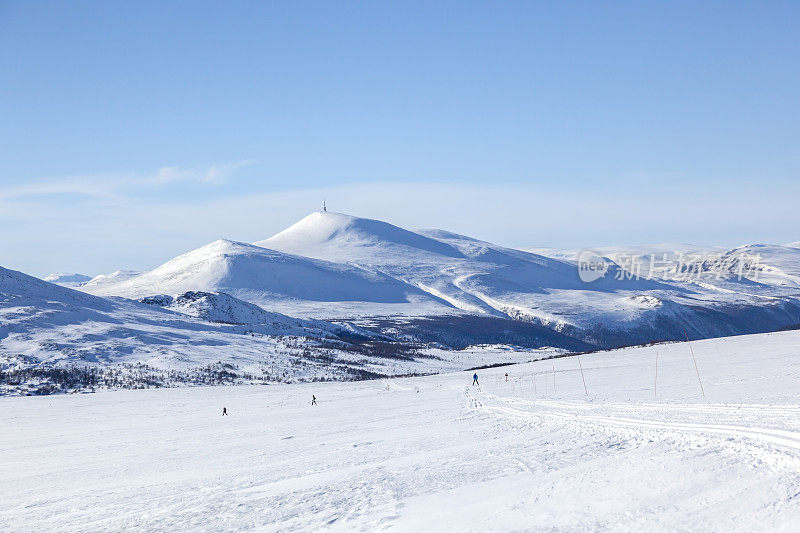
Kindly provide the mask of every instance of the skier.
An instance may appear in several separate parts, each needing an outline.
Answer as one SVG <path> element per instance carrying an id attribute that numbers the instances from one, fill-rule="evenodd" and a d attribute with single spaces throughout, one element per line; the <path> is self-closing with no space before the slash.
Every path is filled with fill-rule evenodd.
<path id="1" fill-rule="evenodd" d="M 227 410 L 226 407 L 223 407 L 222 417 L 223 416 L 228 416 Z"/>
<path id="2" fill-rule="evenodd" d="M 505 381 L 508 382 L 508 374 L 506 371 L 505 376 Z"/>
<path id="3" fill-rule="evenodd" d="M 477 373 L 476 372 L 473 376 L 473 382 L 472 384 L 473 386 L 478 385 L 479 387 L 478 377 Z"/>
<path id="4" fill-rule="evenodd" d="M 312 394 L 312 400 L 311 405 L 316 405 L 316 399 L 315 395 Z"/>

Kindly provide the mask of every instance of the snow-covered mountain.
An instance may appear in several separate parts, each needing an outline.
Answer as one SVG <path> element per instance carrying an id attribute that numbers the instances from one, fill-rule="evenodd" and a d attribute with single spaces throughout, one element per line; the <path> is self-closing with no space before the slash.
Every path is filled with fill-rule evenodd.
<path id="1" fill-rule="evenodd" d="M 339 263 L 356 264 L 366 269 L 387 274 L 446 301 L 453 307 L 462 311 L 540 320 L 545 323 L 554 322 L 549 314 L 540 307 L 541 301 L 555 292 L 585 290 L 590 287 L 580 282 L 575 265 L 542 256 L 499 246 L 441 230 L 408 231 L 387 223 L 335 213 L 317 212 L 306 217 L 294 225 L 272 237 L 254 244 L 275 250 Z M 615 288 L 633 288 L 634 284 L 607 279 L 596 282 L 591 288 L 603 291 Z M 646 282 L 640 288 L 655 288 L 657 284 Z"/>
<path id="2" fill-rule="evenodd" d="M 89 276 L 77 273 L 68 273 L 60 272 L 51 274 L 44 278 L 44 281 L 67 287 L 76 288 L 93 279 Z"/>
<path id="3" fill-rule="evenodd" d="M 788 245 L 784 246 L 763 244 L 754 244 L 738 247 L 725 253 L 722 258 L 731 274 L 741 272 L 749 279 L 763 284 L 786 287 L 792 289 L 800 289 L 800 248 Z"/>
<path id="4" fill-rule="evenodd" d="M 681 243 L 633 246 L 604 247 L 592 248 L 591 250 L 619 264 L 629 263 L 633 257 L 646 262 L 653 258 L 658 261 L 665 259 L 672 262 L 690 261 L 699 256 L 705 256 L 705 272 L 711 272 L 714 266 L 721 265 L 733 275 L 741 272 L 743 276 L 766 285 L 797 286 L 798 275 L 800 275 L 800 241 L 784 245 L 752 244 L 744 245 L 731 249 L 707 246 L 699 246 Z M 534 248 L 529 251 L 565 261 L 576 262 L 581 249 L 563 250 L 551 248 Z"/>
<path id="5" fill-rule="evenodd" d="M 256 326 L 261 333 L 277 335 L 310 336 L 322 338 L 332 336 L 338 336 L 349 338 L 380 339 L 381 336 L 352 326 L 336 324 L 320 320 L 301 319 L 265 310 L 258 306 L 224 293 L 213 293 L 198 291 L 189 291 L 176 297 L 165 295 L 159 295 L 142 298 L 140 302 L 148 305 L 160 307 L 180 314 L 198 318 L 208 322 Z"/>
<path id="6" fill-rule="evenodd" d="M 139 275 L 142 272 L 134 270 L 118 270 L 108 274 L 101 274 L 81 284 L 81 286 L 86 288 L 88 290 L 100 290 L 103 286 L 118 283 Z"/>
<path id="7" fill-rule="evenodd" d="M 106 282 L 96 285 L 90 283 L 80 288 L 93 294 L 107 296 L 113 295 L 136 299 L 159 294 L 177 295 L 190 291 L 223 292 L 269 309 L 295 315 L 321 317 L 356 315 L 366 313 L 377 314 L 396 307 L 408 312 L 420 309 L 429 312 L 447 309 L 447 304 L 419 289 L 380 272 L 349 264 L 335 263 L 297 256 L 249 244 L 225 240 L 219 240 L 179 256 L 150 271 L 116 282 Z"/>
<path id="8" fill-rule="evenodd" d="M 208 321 L 235 324 L 256 324 L 285 323 L 286 316 L 275 313 L 271 313 L 253 304 L 238 299 L 224 293 L 211 293 L 199 291 L 189 291 L 174 298 L 168 295 L 159 295 L 142 298 L 140 302 L 173 310 Z"/>
<path id="9" fill-rule="evenodd" d="M 200 382 L 232 376 L 279 381 L 306 379 L 337 379 L 431 371 L 450 357 L 436 354 L 437 366 L 431 363 L 430 350 L 443 349 L 485 353 L 472 346 L 505 344 L 535 350 L 547 347 L 573 351 L 675 339 L 710 337 L 769 331 L 800 324 L 800 247 L 752 245 L 728 251 L 685 246 L 673 252 L 701 254 L 713 258 L 699 264 L 696 279 L 649 279 L 632 277 L 624 257 L 649 251 L 645 246 L 604 250 L 607 274 L 589 283 L 581 281 L 574 254 L 549 250 L 546 255 L 508 248 L 443 230 L 407 230 L 385 222 L 320 211 L 312 214 L 274 236 L 252 244 L 221 239 L 179 256 L 148 272 L 119 271 L 81 282 L 78 291 L 0 268 L 0 360 L 4 369 L 35 369 L 42 365 L 144 365 L 149 373 L 128 382 Z M 651 254 L 668 253 L 666 245 L 649 250 Z"/>
<path id="10" fill-rule="evenodd" d="M 371 320 L 378 317 L 395 319 L 380 326 L 400 335 L 411 319 L 426 318 L 428 325 L 438 317 L 464 314 L 497 318 L 492 328 L 504 330 L 504 320 L 519 320 L 547 327 L 594 344 L 608 346 L 684 336 L 687 331 L 699 337 L 766 331 L 800 322 L 800 294 L 784 285 L 729 279 L 686 283 L 632 278 L 610 256 L 608 275 L 588 284 L 580 280 L 576 263 L 568 256 L 554 257 L 508 248 L 442 230 L 411 231 L 381 221 L 328 212 L 315 212 L 270 238 L 250 244 L 221 240 L 180 256 L 151 271 L 121 281 L 80 288 L 94 294 L 140 298 L 164 293 L 174 296 L 190 291 L 222 292 L 269 310 L 303 317 Z M 710 249 L 686 246 L 684 250 L 708 253 Z"/>
<path id="11" fill-rule="evenodd" d="M 5 390 L 17 391 L 33 382 L 59 380 L 60 386 L 69 387 L 78 380 L 83 385 L 90 383 L 94 372 L 103 377 L 107 386 L 143 386 L 182 383 L 214 383 L 220 380 L 243 379 L 249 381 L 288 381 L 318 379 L 349 379 L 382 375 L 405 374 L 429 369 L 427 356 L 417 357 L 402 347 L 395 349 L 402 357 L 387 348 L 377 356 L 372 356 L 373 343 L 388 339 L 351 325 L 295 318 L 265 310 L 226 294 L 190 292 L 176 297 L 154 297 L 142 302 L 121 298 L 106 298 L 63 287 L 0 266 L 0 395 Z M 116 380 L 120 371 L 125 375 L 124 382 Z"/>
<path id="12" fill-rule="evenodd" d="M 353 264 L 387 274 L 441 298 L 464 312 L 502 316 L 541 324 L 595 343 L 608 344 L 645 341 L 655 338 L 678 338 L 687 330 L 700 337 L 749 332 L 748 327 L 768 329 L 800 321 L 797 300 L 782 298 L 782 292 L 744 280 L 732 289 L 705 284 L 668 282 L 644 279 L 632 279 L 610 258 L 608 275 L 591 283 L 581 282 L 575 262 L 508 248 L 442 230 L 407 231 L 383 222 L 334 213 L 316 212 L 276 235 L 255 244 L 284 252 L 331 261 Z M 715 248 L 686 246 L 678 250 L 684 253 L 712 253 Z M 751 317 L 748 323 L 741 318 L 746 313 Z"/>
<path id="13" fill-rule="evenodd" d="M 79 356 L 83 360 L 111 359 L 128 356 L 136 352 L 147 354 L 162 352 L 165 346 L 190 348 L 195 341 L 201 345 L 208 336 L 232 334 L 255 331 L 265 335 L 301 335 L 321 337 L 352 331 L 328 322 L 298 319 L 267 311 L 224 294 L 188 293 L 177 298 L 165 297 L 160 302 L 154 297 L 141 302 L 120 298 L 105 298 L 58 286 L 18 272 L 0 267 L 0 347 L 16 353 L 40 358 Z M 234 328 L 209 322 L 246 325 L 248 328 Z M 194 338 L 187 337 L 186 332 L 195 332 Z"/>

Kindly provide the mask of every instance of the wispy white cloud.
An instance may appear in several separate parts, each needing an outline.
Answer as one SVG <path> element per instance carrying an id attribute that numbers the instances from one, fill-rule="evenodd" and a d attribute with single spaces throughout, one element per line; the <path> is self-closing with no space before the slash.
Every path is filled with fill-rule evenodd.
<path id="1" fill-rule="evenodd" d="M 245 160 L 232 163 L 216 164 L 201 168 L 192 168 L 176 166 L 165 166 L 148 173 L 114 173 L 46 178 L 35 180 L 28 183 L 0 187 L 0 200 L 12 200 L 36 196 L 76 195 L 99 198 L 123 198 L 128 194 L 139 192 L 143 189 L 164 186 L 171 184 L 192 184 L 221 185 L 229 181 L 237 170 L 255 164 L 251 161 Z"/>
<path id="2" fill-rule="evenodd" d="M 149 183 L 161 183 L 192 182 L 210 184 L 221 184 L 226 183 L 235 172 L 244 167 L 252 165 L 253 161 L 246 160 L 233 163 L 213 165 L 203 169 L 195 169 L 173 166 L 168 166 L 162 167 L 153 175 L 145 177 L 142 181 Z"/>

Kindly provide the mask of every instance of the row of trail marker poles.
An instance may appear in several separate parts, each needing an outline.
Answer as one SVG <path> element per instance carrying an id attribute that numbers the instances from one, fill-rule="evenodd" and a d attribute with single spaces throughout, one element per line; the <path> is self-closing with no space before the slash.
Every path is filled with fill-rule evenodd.
<path id="1" fill-rule="evenodd" d="M 694 352 L 690 341 L 688 336 L 688 332 L 685 330 L 686 337 L 694 363 L 697 375 L 698 380 L 701 390 L 702 395 L 704 398 L 704 391 L 697 364 Z"/>

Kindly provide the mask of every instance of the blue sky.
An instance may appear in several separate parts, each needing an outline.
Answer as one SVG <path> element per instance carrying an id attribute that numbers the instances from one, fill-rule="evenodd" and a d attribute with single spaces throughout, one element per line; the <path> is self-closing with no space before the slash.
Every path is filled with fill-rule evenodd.
<path id="1" fill-rule="evenodd" d="M 221 237 L 250 241 L 266 238 L 328 201 L 333 210 L 383 219 L 408 227 L 439 227 L 508 245 L 572 247 L 678 241 L 731 246 L 754 241 L 780 243 L 800 240 L 800 97 L 800 2 L 667 2 L 12 2 L 0 0 L 0 265 L 42 276 L 56 269 L 94 274 L 121 268 L 148 269 L 177 254 Z"/>

